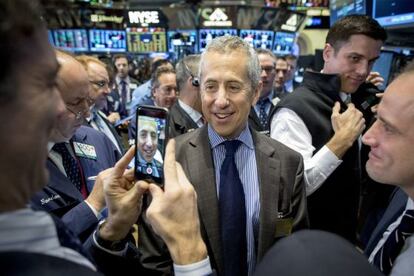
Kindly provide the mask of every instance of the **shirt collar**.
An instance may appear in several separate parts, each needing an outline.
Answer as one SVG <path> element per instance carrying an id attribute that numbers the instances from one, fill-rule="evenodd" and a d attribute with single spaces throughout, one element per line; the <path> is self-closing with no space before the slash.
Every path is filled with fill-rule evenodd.
<path id="1" fill-rule="evenodd" d="M 250 130 L 248 127 L 248 123 L 242 131 L 239 136 L 232 140 L 239 140 L 249 148 L 254 150 L 253 139 Z M 208 124 L 208 134 L 211 147 L 211 148 L 215 148 L 216 147 L 225 141 L 228 140 L 221 136 L 212 128 L 210 124 Z"/>
<path id="2" fill-rule="evenodd" d="M 120 84 L 120 83 L 122 80 L 126 82 L 128 85 L 130 82 L 129 76 L 126 76 L 126 78 L 122 79 L 118 76 L 116 76 L 116 82 L 119 86 Z"/>
<path id="3" fill-rule="evenodd" d="M 194 122 L 198 122 L 202 116 L 201 113 L 194 109 L 190 106 L 185 103 L 179 99 L 178 98 L 178 103 L 183 110 L 189 115 Z"/>

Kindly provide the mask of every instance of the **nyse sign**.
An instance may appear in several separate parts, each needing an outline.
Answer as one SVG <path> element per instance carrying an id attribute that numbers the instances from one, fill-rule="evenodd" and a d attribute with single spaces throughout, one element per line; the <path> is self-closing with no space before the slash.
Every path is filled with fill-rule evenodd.
<path id="1" fill-rule="evenodd" d="M 160 18 L 159 11 L 129 11 L 128 13 L 129 23 L 132 24 L 137 24 L 141 26 L 146 27 L 150 25 L 156 25 L 160 23 Z"/>

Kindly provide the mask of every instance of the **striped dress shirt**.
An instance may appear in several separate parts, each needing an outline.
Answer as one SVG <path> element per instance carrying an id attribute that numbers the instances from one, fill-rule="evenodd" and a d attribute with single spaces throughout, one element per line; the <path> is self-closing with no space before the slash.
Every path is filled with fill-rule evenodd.
<path id="1" fill-rule="evenodd" d="M 260 196 L 258 175 L 256 158 L 255 153 L 255 149 L 251 133 L 247 125 L 236 139 L 242 142 L 242 143 L 237 150 L 235 156 L 235 161 L 239 176 L 243 186 L 245 196 L 246 220 L 247 255 L 248 267 L 249 275 L 252 275 L 256 264 L 256 251 L 259 225 L 260 203 Z M 227 140 L 216 133 L 212 127 L 208 124 L 208 134 L 214 162 L 217 196 L 219 199 L 220 175 L 220 169 L 225 157 L 225 147 L 222 143 Z"/>

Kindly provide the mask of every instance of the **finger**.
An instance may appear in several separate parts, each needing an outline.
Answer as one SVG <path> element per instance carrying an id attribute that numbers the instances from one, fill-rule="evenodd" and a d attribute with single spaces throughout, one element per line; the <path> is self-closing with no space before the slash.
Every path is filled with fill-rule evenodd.
<path id="1" fill-rule="evenodd" d="M 129 163 L 130 163 L 134 156 L 135 152 L 135 146 L 132 146 L 125 154 L 115 165 L 114 167 L 116 171 L 119 174 L 116 176 L 122 176 L 127 168 Z"/>
<path id="2" fill-rule="evenodd" d="M 191 187 L 191 184 L 188 179 L 184 172 L 184 171 L 180 163 L 176 162 L 177 173 L 178 179 L 179 184 L 185 187 L 190 185 Z"/>
<path id="3" fill-rule="evenodd" d="M 149 185 L 149 191 L 153 199 L 150 205 L 151 207 L 152 202 L 156 201 L 159 198 L 163 195 L 163 191 L 162 190 L 158 185 L 152 183 L 150 184 Z"/>
<path id="4" fill-rule="evenodd" d="M 339 115 L 340 107 L 340 106 L 339 102 L 335 102 L 334 106 L 332 110 L 332 115 Z"/>
<path id="5" fill-rule="evenodd" d="M 166 151 L 164 163 L 164 176 L 165 181 L 164 190 L 167 191 L 176 188 L 177 183 L 179 185 L 178 181 L 176 164 L 175 157 L 175 140 L 171 139 L 168 144 L 166 148 Z"/>
<path id="6" fill-rule="evenodd" d="M 381 98 L 383 97 L 384 93 L 376 93 L 376 97 Z"/>

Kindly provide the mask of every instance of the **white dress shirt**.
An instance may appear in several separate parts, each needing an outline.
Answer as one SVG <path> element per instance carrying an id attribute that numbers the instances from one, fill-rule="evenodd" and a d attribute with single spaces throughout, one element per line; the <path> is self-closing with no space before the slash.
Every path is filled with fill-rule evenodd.
<path id="1" fill-rule="evenodd" d="M 202 119 L 202 114 L 185 103 L 178 99 L 178 103 L 180 106 L 190 117 L 198 126 L 198 127 L 202 127 L 204 124 L 203 120 Z"/>
<path id="2" fill-rule="evenodd" d="M 315 192 L 332 173 L 342 162 L 325 144 L 319 151 L 314 154 L 315 149 L 312 143 L 312 137 L 307 127 L 302 119 L 293 111 L 287 108 L 280 108 L 275 114 L 272 119 L 270 137 L 284 144 L 290 148 L 298 152 L 303 156 L 304 162 L 306 189 L 307 196 Z M 349 95 L 341 92 L 340 96 L 343 101 L 350 96 Z"/>
<path id="3" fill-rule="evenodd" d="M 400 253 L 397 257 L 392 267 L 390 275 L 395 276 L 412 276 L 414 271 L 414 261 L 413 263 L 414 255 L 414 235 L 407 238 L 402 249 Z M 391 232 L 395 230 L 399 225 L 406 210 L 414 210 L 414 202 L 410 197 L 407 202 L 405 211 L 398 217 L 396 221 L 389 225 L 383 236 L 374 249 L 369 257 L 369 262 L 372 263 L 377 253 L 382 247 L 388 238 Z"/>

